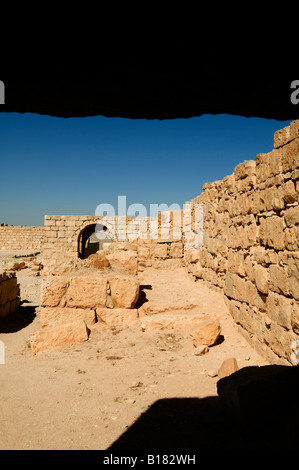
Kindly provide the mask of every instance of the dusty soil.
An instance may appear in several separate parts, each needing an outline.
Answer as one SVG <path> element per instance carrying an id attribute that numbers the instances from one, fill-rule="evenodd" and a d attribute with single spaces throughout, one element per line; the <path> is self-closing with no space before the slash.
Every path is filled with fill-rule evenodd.
<path id="1" fill-rule="evenodd" d="M 151 435 L 156 441 L 162 428 L 161 439 L 165 438 L 165 426 L 161 428 L 159 417 L 168 423 L 170 449 L 173 428 L 188 438 L 188 420 L 200 410 L 202 418 L 189 431 L 201 445 L 211 448 L 231 443 L 232 422 L 219 415 L 216 386 L 218 378 L 215 374 L 225 358 L 235 357 L 240 368 L 250 365 L 262 365 L 267 364 L 248 344 L 233 324 L 221 295 L 210 290 L 201 283 L 192 281 L 182 268 L 173 272 L 148 269 L 139 275 L 142 286 L 142 301 L 154 305 L 195 304 L 202 313 L 220 318 L 222 333 L 221 340 L 202 356 L 197 356 L 188 331 L 180 330 L 151 330 L 145 331 L 128 328 L 121 330 L 97 324 L 93 326 L 87 342 L 45 351 L 33 356 L 28 339 L 31 334 L 40 328 L 35 308 L 39 306 L 41 277 L 35 277 L 28 268 L 17 273 L 23 304 L 14 316 L 1 322 L 0 339 L 5 345 L 5 364 L 0 364 L 0 449 L 89 449 L 104 450 L 117 445 L 138 422 L 164 404 L 164 413 L 154 413 L 154 427 L 144 429 L 144 436 Z M 234 431 L 234 440 L 239 442 L 238 432 Z M 128 443 L 123 446 L 134 447 L 134 442 Z"/>

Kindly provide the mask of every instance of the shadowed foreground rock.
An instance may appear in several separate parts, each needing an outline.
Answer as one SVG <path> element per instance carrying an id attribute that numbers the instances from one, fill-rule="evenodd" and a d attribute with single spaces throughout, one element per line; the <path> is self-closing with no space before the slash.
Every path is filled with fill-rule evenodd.
<path id="1" fill-rule="evenodd" d="M 217 387 L 218 394 L 221 400 L 235 415 L 241 423 L 251 428 L 255 427 L 261 423 L 269 424 L 293 418 L 294 422 L 298 421 L 299 405 L 299 397 L 298 393 L 299 381 L 299 367 L 272 365 L 259 367 L 255 366 L 243 368 L 229 376 L 218 380 Z"/>

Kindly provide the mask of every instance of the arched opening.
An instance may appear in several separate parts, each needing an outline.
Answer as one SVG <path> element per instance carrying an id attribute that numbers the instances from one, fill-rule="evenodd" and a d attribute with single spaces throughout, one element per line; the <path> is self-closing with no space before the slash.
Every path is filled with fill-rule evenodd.
<path id="1" fill-rule="evenodd" d="M 110 242 L 112 241 L 111 238 L 107 232 L 107 227 L 103 225 L 97 224 L 91 224 L 87 226 L 80 232 L 78 240 L 78 254 L 79 258 L 84 259 L 88 258 L 88 256 L 95 253 L 99 250 L 102 249 L 103 243 Z"/>

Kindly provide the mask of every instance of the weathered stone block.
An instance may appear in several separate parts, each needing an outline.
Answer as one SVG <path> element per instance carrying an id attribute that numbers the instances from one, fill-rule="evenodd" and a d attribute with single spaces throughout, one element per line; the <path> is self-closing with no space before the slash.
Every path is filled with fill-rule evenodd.
<path id="1" fill-rule="evenodd" d="M 298 335 L 299 333 L 299 302 L 295 301 L 293 301 L 291 312 L 291 325 L 294 332 L 294 333 Z"/>
<path id="2" fill-rule="evenodd" d="M 109 278 L 109 283 L 111 291 L 111 299 L 115 308 L 125 308 L 129 309 L 134 307 L 139 297 L 140 286 L 139 282 L 133 279 L 119 278 Z"/>
<path id="3" fill-rule="evenodd" d="M 171 243 L 169 251 L 169 257 L 174 258 L 180 258 L 184 255 L 183 254 L 182 242 L 173 242 L 175 243 Z"/>
<path id="4" fill-rule="evenodd" d="M 55 279 L 49 283 L 48 280 L 43 283 L 42 289 L 42 293 L 41 306 L 44 307 L 55 307 L 59 305 L 62 299 L 66 292 L 69 285 L 69 281 L 65 279 Z"/>
<path id="5" fill-rule="evenodd" d="M 261 153 L 256 156 L 256 163 L 257 165 L 256 170 L 257 182 L 258 184 L 263 182 L 269 178 L 270 174 L 270 158 L 269 154 Z"/>
<path id="6" fill-rule="evenodd" d="M 111 308 L 97 308 L 96 311 L 97 318 L 99 322 L 103 322 L 110 326 L 114 326 L 125 327 L 134 324 L 139 321 L 138 311 L 137 309 L 117 308 L 109 309 Z"/>
<path id="7" fill-rule="evenodd" d="M 215 319 L 207 319 L 209 320 L 204 320 L 198 325 L 192 329 L 191 334 L 192 339 L 194 346 L 204 345 L 211 346 L 215 344 L 221 332 L 221 327 L 219 321 Z"/>
<path id="8" fill-rule="evenodd" d="M 269 288 L 269 270 L 259 265 L 255 265 L 257 266 L 254 266 L 253 271 L 256 286 L 259 291 L 260 292 L 264 294 L 268 294 Z"/>
<path id="9" fill-rule="evenodd" d="M 281 173 L 282 168 L 281 159 L 281 151 L 276 149 L 275 149 L 269 153 L 269 162 L 270 176 L 273 176 Z"/>
<path id="10" fill-rule="evenodd" d="M 35 354 L 44 350 L 66 345 L 74 343 L 82 342 L 88 340 L 89 332 L 85 322 L 82 320 L 78 320 L 76 321 L 62 324 L 52 328 L 39 331 L 31 335 L 30 339 L 31 347 L 33 354 Z"/>
<path id="11" fill-rule="evenodd" d="M 196 313 L 170 313 L 167 312 L 159 314 L 159 313 L 152 315 L 148 316 L 146 315 L 142 317 L 141 322 L 142 329 L 184 329 L 189 328 L 190 330 L 196 326 L 201 324 L 203 320 L 203 316 L 202 313 L 194 314 Z"/>
<path id="12" fill-rule="evenodd" d="M 289 256 L 288 263 L 288 274 L 289 290 L 291 295 L 294 299 L 299 300 L 299 254 L 294 254 L 293 256 Z"/>
<path id="13" fill-rule="evenodd" d="M 244 261 L 244 255 L 243 253 L 238 251 L 236 252 L 230 251 L 228 254 L 228 271 L 232 273 L 238 274 L 241 276 L 245 276 Z"/>
<path id="14" fill-rule="evenodd" d="M 143 261 L 148 260 L 151 256 L 150 248 L 146 246 L 138 246 L 138 252 L 137 250 L 138 255 L 138 259 L 139 261 Z"/>
<path id="15" fill-rule="evenodd" d="M 281 152 L 282 168 L 284 172 L 286 172 L 298 168 L 299 164 L 298 158 L 299 152 L 299 139 L 297 138 L 289 143 L 289 144 L 282 148 Z"/>
<path id="16" fill-rule="evenodd" d="M 193 276 L 198 279 L 202 279 L 203 277 L 203 269 L 200 263 L 198 262 L 196 263 L 194 263 L 189 266 L 189 269 Z"/>
<path id="17" fill-rule="evenodd" d="M 91 326 L 95 323 L 96 319 L 95 311 L 92 309 L 88 309 L 63 307 L 42 307 L 40 311 L 39 321 L 42 328 L 51 327 L 59 324 L 68 323 L 77 320 L 84 320 L 87 326 Z"/>
<path id="18" fill-rule="evenodd" d="M 97 269 L 100 269 L 111 266 L 110 265 L 110 263 L 106 256 L 101 252 L 99 250 L 99 252 L 89 255 L 89 258 L 88 256 L 87 261 L 90 267 Z"/>
<path id="19" fill-rule="evenodd" d="M 268 217 L 261 219 L 260 224 L 259 239 L 262 244 L 267 246 L 272 247 L 277 250 L 282 250 L 285 248 L 285 244 L 284 237 L 285 239 L 284 230 L 285 226 L 284 222 L 282 218 L 277 216 L 271 216 L 273 217 Z"/>
<path id="20" fill-rule="evenodd" d="M 268 316 L 276 323 L 282 327 L 290 330 L 291 326 L 292 300 L 284 296 L 270 291 L 267 300 L 267 308 Z"/>
<path id="21" fill-rule="evenodd" d="M 87 277 L 75 277 L 70 280 L 70 284 L 65 297 L 66 299 L 66 306 L 71 307 L 88 308 L 105 307 L 106 303 L 107 283 L 107 278 Z"/>
<path id="22" fill-rule="evenodd" d="M 109 262 L 116 265 L 120 267 L 126 271 L 134 275 L 138 274 L 137 273 L 137 262 L 138 260 L 136 251 L 129 250 L 125 251 L 114 250 L 113 252 L 106 255 L 107 258 Z"/>
<path id="23" fill-rule="evenodd" d="M 291 204 L 295 202 L 298 202 L 298 193 L 296 190 L 295 184 L 292 180 L 288 180 L 282 187 L 283 193 L 283 197 L 286 204 Z M 297 158 L 299 159 L 299 154 Z"/>
<path id="24" fill-rule="evenodd" d="M 294 251 L 299 249 L 299 226 L 293 226 L 293 227 L 285 229 L 285 246 L 287 250 Z"/>
<path id="25" fill-rule="evenodd" d="M 152 253 L 152 257 L 157 258 L 167 258 L 167 251 L 168 247 L 167 244 L 161 243 L 156 243 L 158 244 L 153 244 L 152 247 L 151 251 Z"/>
<path id="26" fill-rule="evenodd" d="M 269 286 L 272 291 L 288 296 L 290 293 L 289 289 L 288 276 L 288 271 L 286 267 L 282 266 L 275 265 L 271 265 L 269 268 L 269 274 L 270 278 L 269 282 Z"/>
<path id="27" fill-rule="evenodd" d="M 299 205 L 297 205 L 297 206 L 289 208 L 284 212 L 284 216 L 287 226 L 291 227 L 299 224 Z"/>

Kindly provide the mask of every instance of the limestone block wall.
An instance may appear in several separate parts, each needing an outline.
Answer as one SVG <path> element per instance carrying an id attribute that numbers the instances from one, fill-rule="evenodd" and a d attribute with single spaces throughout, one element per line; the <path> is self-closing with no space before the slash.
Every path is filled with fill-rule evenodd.
<path id="1" fill-rule="evenodd" d="M 79 258 L 80 246 L 80 238 L 83 232 L 94 224 L 101 223 L 107 228 L 106 234 L 115 242 L 134 242 L 137 253 L 139 267 L 150 266 L 158 267 L 165 260 L 164 266 L 177 267 L 183 264 L 184 245 L 182 241 L 182 227 L 180 214 L 174 214 L 175 210 L 164 213 L 160 213 L 156 219 L 145 217 L 128 217 L 122 218 L 114 217 L 110 219 L 93 216 L 70 216 L 46 215 L 44 221 L 43 262 L 45 272 L 50 272 L 61 264 L 66 265 L 75 261 Z"/>
<path id="2" fill-rule="evenodd" d="M 137 324 L 139 320 L 138 311 L 135 305 L 139 297 L 140 285 L 134 276 L 121 276 L 110 271 L 100 272 L 96 269 L 87 268 L 60 276 L 51 276 L 43 278 L 42 287 L 41 306 L 39 310 L 39 320 L 41 329 L 29 337 L 33 354 L 46 349 L 84 341 L 88 339 L 92 326 L 97 322 L 111 326 L 124 327 Z"/>
<path id="3" fill-rule="evenodd" d="M 185 257 L 189 272 L 198 278 L 202 278 L 208 285 L 225 293 L 233 319 L 242 327 L 248 338 L 260 352 L 270 359 L 284 358 L 289 360 L 291 342 L 299 336 L 299 136 L 299 121 L 294 121 L 290 126 L 275 133 L 274 140 L 274 149 L 269 153 L 257 155 L 255 160 L 245 161 L 237 166 L 232 175 L 226 176 L 223 180 L 205 184 L 202 193 L 192 201 L 192 205 L 203 203 L 204 222 L 203 245 L 200 250 L 186 253 Z"/>
<path id="4" fill-rule="evenodd" d="M 16 276 L 15 272 L 6 273 L 8 272 L 2 272 L 0 275 L 0 317 L 6 316 L 14 312 L 19 308 L 20 302 L 20 289 Z"/>
<path id="5" fill-rule="evenodd" d="M 0 225 L 0 250 L 9 250 L 13 251 L 18 250 L 32 250 L 41 251 L 43 246 L 44 227 L 15 226 L 10 225 Z"/>

